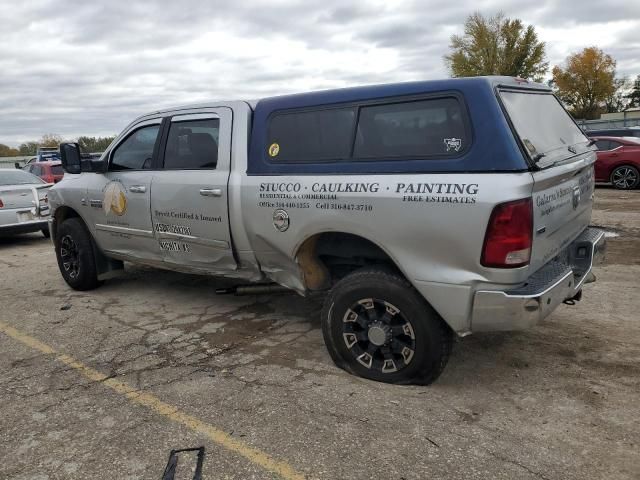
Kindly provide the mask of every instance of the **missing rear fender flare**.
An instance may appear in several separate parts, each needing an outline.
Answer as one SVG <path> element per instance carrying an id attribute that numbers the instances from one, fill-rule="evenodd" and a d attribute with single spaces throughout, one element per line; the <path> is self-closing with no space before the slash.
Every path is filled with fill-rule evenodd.
<path id="1" fill-rule="evenodd" d="M 310 290 L 323 290 L 328 289 L 331 285 L 331 275 L 326 265 L 321 262 L 317 254 L 316 247 L 317 249 L 318 236 L 311 238 L 302 245 L 298 252 L 296 259 L 301 271 L 306 288 Z"/>
<path id="2" fill-rule="evenodd" d="M 306 288 L 311 291 L 326 290 L 350 273 L 363 268 L 374 267 L 393 272 L 404 277 L 400 270 L 386 252 L 372 242 L 357 235 L 338 232 L 328 232 L 312 236 L 301 245 L 296 256 Z"/>

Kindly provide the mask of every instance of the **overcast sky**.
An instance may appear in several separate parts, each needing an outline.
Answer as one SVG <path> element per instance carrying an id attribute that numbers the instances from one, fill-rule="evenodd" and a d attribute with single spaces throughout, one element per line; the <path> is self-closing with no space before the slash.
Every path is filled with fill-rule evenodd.
<path id="1" fill-rule="evenodd" d="M 173 1 L 115 0 L 93 2 L 84 0 L 0 0 L 3 21 L 0 36 L 0 142 L 14 146 L 24 141 L 38 139 L 43 133 L 57 133 L 67 137 L 116 134 L 137 115 L 165 106 L 217 99 L 248 99 L 283 93 L 365 84 L 439 78 L 448 76 L 442 57 L 447 53 L 450 35 L 461 32 L 466 16 L 476 10 L 488 16 L 500 10 L 535 26 L 541 39 L 547 43 L 547 55 L 551 65 L 561 63 L 568 54 L 594 44 L 617 59 L 619 75 L 640 75 L 640 0 L 521 0 L 501 1 L 443 0 L 405 1 L 275 0 Z"/>

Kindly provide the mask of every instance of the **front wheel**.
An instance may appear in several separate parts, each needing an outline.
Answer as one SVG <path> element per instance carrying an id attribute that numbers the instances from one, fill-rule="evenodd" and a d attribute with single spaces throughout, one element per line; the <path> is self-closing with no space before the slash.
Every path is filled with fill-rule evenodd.
<path id="1" fill-rule="evenodd" d="M 611 182 L 615 188 L 626 190 L 636 188 L 640 183 L 640 175 L 638 169 L 629 165 L 624 165 L 615 168 L 611 174 Z"/>
<path id="2" fill-rule="evenodd" d="M 80 219 L 75 217 L 64 220 L 57 229 L 55 246 L 58 265 L 63 278 L 69 286 L 76 290 L 92 290 L 101 284 L 97 277 L 97 270 L 94 256 L 92 240 L 89 233 Z"/>
<path id="3" fill-rule="evenodd" d="M 357 271 L 346 276 L 334 286 L 325 301 L 322 312 L 322 326 L 325 343 L 330 354 L 336 365 L 353 374 L 376 381 L 400 384 L 414 383 L 429 384 L 436 380 L 443 370 L 448 360 L 452 342 L 452 333 L 439 316 L 404 278 L 393 272 L 376 268 Z"/>

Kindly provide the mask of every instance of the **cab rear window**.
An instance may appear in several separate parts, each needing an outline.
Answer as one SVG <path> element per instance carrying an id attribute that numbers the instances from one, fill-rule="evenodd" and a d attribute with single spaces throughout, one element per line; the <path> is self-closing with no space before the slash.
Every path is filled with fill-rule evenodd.
<path id="1" fill-rule="evenodd" d="M 358 105 L 341 108 L 322 108 L 283 112 L 272 115 L 268 127 L 268 141 L 265 153 L 270 162 L 303 163 L 392 160 L 397 159 L 422 159 L 455 157 L 461 155 L 470 142 L 470 134 L 460 101 L 455 96 L 429 99 Z"/>

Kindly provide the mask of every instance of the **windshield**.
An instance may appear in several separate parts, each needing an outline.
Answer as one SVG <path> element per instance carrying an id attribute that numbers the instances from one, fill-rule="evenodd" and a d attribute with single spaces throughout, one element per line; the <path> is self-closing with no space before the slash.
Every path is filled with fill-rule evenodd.
<path id="1" fill-rule="evenodd" d="M 21 170 L 0 170 L 0 186 L 18 185 L 29 184 L 40 184 L 45 182 L 38 177 L 28 172 Z"/>
<path id="2" fill-rule="evenodd" d="M 587 146 L 588 140 L 566 111 L 562 107 L 556 97 L 549 93 L 537 93 L 522 91 L 501 91 L 500 95 L 509 117 L 516 131 L 532 160 L 544 164 L 551 164 L 564 159 L 590 150 Z"/>

